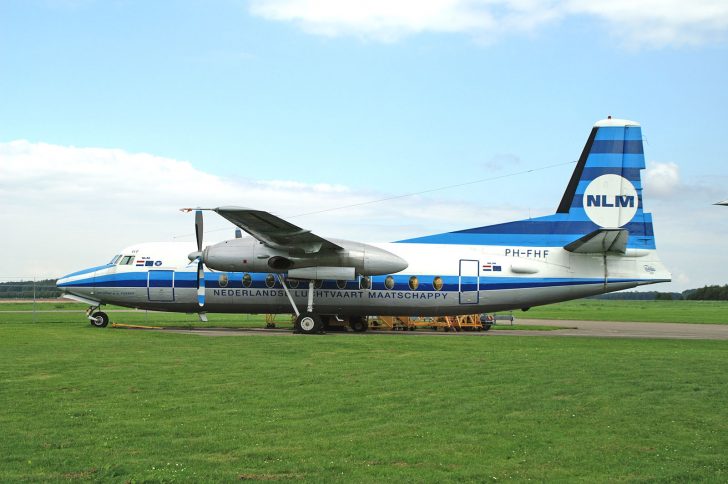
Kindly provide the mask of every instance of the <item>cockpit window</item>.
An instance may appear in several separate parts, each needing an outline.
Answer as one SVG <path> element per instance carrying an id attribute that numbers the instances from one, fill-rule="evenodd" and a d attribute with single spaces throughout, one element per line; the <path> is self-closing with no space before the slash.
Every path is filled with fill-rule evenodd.
<path id="1" fill-rule="evenodd" d="M 121 257 L 121 255 L 115 255 L 112 259 L 110 263 L 111 265 L 115 265 L 119 260 Z"/>
<path id="2" fill-rule="evenodd" d="M 130 265 L 132 264 L 134 260 L 134 256 L 123 256 L 120 261 L 119 264 L 120 265 Z"/>

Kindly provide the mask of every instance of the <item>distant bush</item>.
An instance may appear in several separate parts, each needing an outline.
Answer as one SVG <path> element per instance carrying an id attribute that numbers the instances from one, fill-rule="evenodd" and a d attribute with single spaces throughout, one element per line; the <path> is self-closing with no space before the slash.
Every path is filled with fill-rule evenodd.
<path id="1" fill-rule="evenodd" d="M 34 298 L 41 299 L 56 298 L 60 297 L 61 293 L 56 286 L 56 278 L 36 281 L 22 281 L 0 282 L 0 299 L 30 299 Z"/>
<path id="2" fill-rule="evenodd" d="M 632 291 L 628 292 L 618 292 L 593 296 L 589 299 L 614 300 L 682 300 L 683 296 L 681 293 L 673 292 L 641 291 Z"/>
<path id="3" fill-rule="evenodd" d="M 728 285 L 718 286 L 720 285 L 712 285 L 710 286 L 704 286 L 703 288 L 687 290 L 683 294 L 685 299 L 692 300 L 728 300 Z"/>

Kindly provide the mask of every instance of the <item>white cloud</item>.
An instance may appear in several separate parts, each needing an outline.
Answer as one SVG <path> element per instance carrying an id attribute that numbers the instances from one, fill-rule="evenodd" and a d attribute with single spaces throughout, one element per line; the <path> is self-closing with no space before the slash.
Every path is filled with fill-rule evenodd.
<path id="1" fill-rule="evenodd" d="M 666 45 L 694 45 L 724 39 L 728 30 L 728 2 L 721 0 L 695 0 L 691 1 L 677 0 L 593 0 L 587 1 L 569 0 L 566 12 L 592 15 L 606 22 L 608 29 L 620 36 L 625 37 L 625 41 L 655 47 Z"/>
<path id="2" fill-rule="evenodd" d="M 607 31 L 618 38 L 620 43 L 633 47 L 697 44 L 723 40 L 728 29 L 728 3 L 723 0 L 695 0 L 688 2 L 681 0 L 484 0 L 370 0 L 366 2 L 355 0 L 253 0 L 250 4 L 250 13 L 270 20 L 292 22 L 307 32 L 331 37 L 349 35 L 380 41 L 395 41 L 403 37 L 426 32 L 443 33 L 464 33 L 482 39 L 490 39 L 508 34 L 532 32 L 547 24 L 574 17 L 591 17 L 603 22 Z"/>
<path id="3" fill-rule="evenodd" d="M 366 202 L 393 196 L 385 193 L 366 192 L 342 185 L 308 184 L 284 180 L 227 180 L 198 169 L 188 162 L 116 149 L 71 147 L 24 141 L 0 143 L 0 220 L 4 260 L 0 278 L 56 276 L 104 262 L 124 246 L 147 241 L 168 241 L 181 234 L 180 240 L 193 241 L 193 216 L 178 212 L 180 207 L 235 205 L 247 206 L 270 211 L 320 235 L 365 241 L 393 240 L 526 218 L 528 211 L 521 205 L 526 198 L 516 190 L 511 190 L 508 197 L 487 197 L 480 201 L 458 202 L 438 200 L 434 194 L 412 196 L 371 204 Z M 657 244 L 663 260 L 676 276 L 675 282 L 653 287 L 657 290 L 676 290 L 725 282 L 723 248 L 728 220 L 725 208 L 711 205 L 720 197 L 709 187 L 692 188 L 681 182 L 676 164 L 651 162 L 645 176 L 645 199 L 647 210 L 654 213 Z M 206 243 L 233 237 L 233 227 L 217 215 L 207 214 L 205 221 Z M 668 196 L 686 186 L 689 197 Z M 295 215 L 322 211 L 305 217 Z M 333 211 L 327 209 L 356 205 Z M 555 200 L 542 200 L 546 205 Z"/>
<path id="4" fill-rule="evenodd" d="M 531 0 L 441 0 L 420 1 L 416 0 L 370 0 L 365 2 L 341 0 L 252 0 L 250 9 L 253 14 L 272 20 L 294 22 L 307 32 L 327 36 L 354 35 L 381 41 L 393 41 L 408 35 L 429 32 L 451 33 L 464 32 L 479 35 L 491 35 L 513 30 L 530 30 L 554 18 L 557 13 L 553 7 L 553 2 L 542 2 Z"/>
<path id="5" fill-rule="evenodd" d="M 20 140 L 0 144 L 0 222 L 4 260 L 0 278 L 23 276 L 54 276 L 103 262 L 124 246 L 145 241 L 172 240 L 173 235 L 183 235 L 182 240 L 193 240 L 193 218 L 178 211 L 181 207 L 237 205 L 268 210 L 321 235 L 365 241 L 391 240 L 500 222 L 519 216 L 518 210 L 498 208 L 484 209 L 474 205 L 410 197 L 372 204 L 366 202 L 390 195 L 357 191 L 342 185 L 308 184 L 283 180 L 261 181 L 232 181 L 201 171 L 187 162 L 141 153 L 131 153 L 117 149 L 69 147 Z M 206 243 L 233 236 L 233 227 L 215 214 L 206 215 Z M 333 211 L 327 209 L 356 204 L 364 205 Z M 295 215 L 317 211 L 322 213 L 301 217 Z"/>
<path id="6" fill-rule="evenodd" d="M 664 163 L 650 161 L 647 165 L 644 175 L 644 182 L 645 196 L 652 197 L 669 197 L 675 194 L 679 191 L 681 185 L 678 165 L 670 162 Z"/>

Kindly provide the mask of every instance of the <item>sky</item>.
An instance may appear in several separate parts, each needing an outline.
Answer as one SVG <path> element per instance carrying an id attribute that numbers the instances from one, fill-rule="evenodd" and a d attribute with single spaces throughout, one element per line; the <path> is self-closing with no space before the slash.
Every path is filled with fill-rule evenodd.
<path id="1" fill-rule="evenodd" d="M 645 210 L 653 213 L 658 251 L 673 275 L 673 282 L 647 288 L 668 291 L 726 283 L 728 207 L 712 205 L 728 197 L 726 133 L 728 126 L 728 4 L 723 0 L 590 0 L 574 1 L 498 0 L 250 0 L 186 1 L 0 0 L 0 247 L 5 257 L 0 279 L 54 277 L 107 261 L 124 246 L 146 241 L 193 240 L 193 217 L 179 212 L 180 207 L 238 205 L 270 211 L 320 235 L 371 242 L 394 240 L 550 214 L 555 210 L 593 123 L 610 115 L 642 123 L 647 170 L 643 173 Z M 206 244 L 233 236 L 232 226 L 212 213 L 206 217 Z"/>

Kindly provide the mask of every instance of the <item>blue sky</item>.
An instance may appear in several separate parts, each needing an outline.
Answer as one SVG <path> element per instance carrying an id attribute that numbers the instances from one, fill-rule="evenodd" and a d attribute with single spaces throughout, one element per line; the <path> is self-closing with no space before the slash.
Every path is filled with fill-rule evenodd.
<path id="1" fill-rule="evenodd" d="M 642 122 L 646 157 L 656 171 L 654 199 L 646 198 L 646 210 L 654 212 L 658 247 L 676 275 L 675 289 L 725 281 L 712 260 L 701 259 L 685 241 L 708 243 L 725 268 L 722 244 L 727 229 L 728 209 L 709 205 L 728 197 L 725 138 L 728 97 L 728 8 L 715 1 L 634 3 L 623 0 L 580 2 L 493 1 L 371 2 L 284 0 L 246 2 L 45 0 L 0 2 L 0 144 L 26 139 L 29 149 L 98 149 L 116 153 L 112 158 L 100 155 L 113 168 L 96 178 L 74 173 L 73 152 L 64 152 L 70 179 L 79 181 L 78 193 L 48 190 L 3 216 L 6 223 L 14 224 L 18 251 L 61 213 L 41 208 L 46 201 L 74 221 L 78 239 L 62 239 L 73 246 L 87 243 L 85 217 L 119 218 L 123 223 L 61 265 L 44 260 L 15 267 L 10 275 L 71 270 L 97 261 L 88 259 L 137 241 L 166 239 L 187 231 L 191 220 L 164 211 L 177 209 L 181 199 L 160 197 L 158 205 L 141 204 L 131 180 L 139 175 L 130 159 L 140 154 L 192 164 L 195 172 L 240 185 L 238 191 L 193 184 L 182 195 L 190 206 L 201 203 L 251 205 L 286 216 L 526 170 L 576 160 L 594 121 L 612 115 Z M 296 222 L 333 236 L 385 240 L 545 214 L 555 209 L 573 166 L 564 166 L 419 196 L 407 201 L 372 206 L 366 212 L 338 211 Z M 26 194 L 59 179 L 58 170 L 43 171 L 29 154 L 25 165 L 32 173 L 13 185 L 0 181 L 0 198 L 9 208 L 16 189 Z M 149 186 L 161 193 L 185 183 L 170 175 Z M 130 217 L 123 207 L 157 214 L 150 226 Z M 17 163 L 16 150 L 6 149 L 2 164 Z M 260 200 L 248 196 L 262 185 L 267 189 Z M 27 258 L 38 259 L 39 244 Z M 402 222 L 414 213 L 414 223 Z"/>

